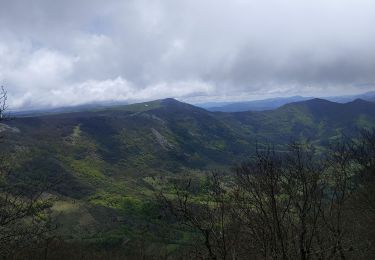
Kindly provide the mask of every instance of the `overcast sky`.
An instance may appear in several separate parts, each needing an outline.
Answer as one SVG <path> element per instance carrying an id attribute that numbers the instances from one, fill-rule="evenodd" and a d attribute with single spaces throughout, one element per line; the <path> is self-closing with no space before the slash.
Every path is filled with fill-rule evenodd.
<path id="1" fill-rule="evenodd" d="M 323 96 L 359 93 L 375 89 L 375 0 L 369 0 L 199 0 L 127 0 L 116 1 L 104 0 L 32 0 L 0 0 L 0 83 L 8 88 L 11 108 L 22 108 L 73 105 L 97 101 L 122 100 L 131 102 L 171 97 L 191 102 L 233 100 L 248 100 L 278 96 L 305 95 Z"/>

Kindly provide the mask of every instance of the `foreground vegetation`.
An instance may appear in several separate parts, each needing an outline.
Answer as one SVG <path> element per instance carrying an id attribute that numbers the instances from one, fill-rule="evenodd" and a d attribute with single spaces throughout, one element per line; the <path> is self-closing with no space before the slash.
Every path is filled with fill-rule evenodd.
<path id="1" fill-rule="evenodd" d="M 67 258 L 102 259 L 121 259 L 125 257 L 132 259 L 350 259 L 373 259 L 375 255 L 374 247 L 375 239 L 374 227 L 375 211 L 375 198 L 373 193 L 375 186 L 375 131 L 364 131 L 356 138 L 343 140 L 323 153 L 319 153 L 308 143 L 291 143 L 287 152 L 280 153 L 271 149 L 259 151 L 247 162 L 235 167 L 231 171 L 191 174 L 163 180 L 153 179 L 154 193 L 153 199 L 149 198 L 148 207 L 138 199 L 122 198 L 122 212 L 137 219 L 136 229 L 129 233 L 120 229 L 112 233 L 112 241 L 108 235 L 102 237 L 98 231 L 95 240 L 69 239 L 58 230 L 58 216 L 51 214 L 54 207 L 64 207 L 63 203 L 53 203 L 51 197 L 41 195 L 49 189 L 40 185 L 26 193 L 3 179 L 1 194 L 1 244 L 0 251 L 3 256 L 21 259 L 63 259 Z M 124 240 L 118 237 L 134 232 Z"/>
<path id="2" fill-rule="evenodd" d="M 257 153 L 250 161 L 235 168 L 232 173 L 212 173 L 204 185 L 200 185 L 191 180 L 182 185 L 176 186 L 175 195 L 171 197 L 162 192 L 160 197 L 176 222 L 184 226 L 195 235 L 194 242 L 187 250 L 187 258 L 222 259 L 373 259 L 375 255 L 374 247 L 375 239 L 374 233 L 375 203 L 373 192 L 375 187 L 375 131 L 363 131 L 358 139 L 344 141 L 331 148 L 325 154 L 317 154 L 312 145 L 292 143 L 286 153 L 277 153 L 272 149 Z"/>

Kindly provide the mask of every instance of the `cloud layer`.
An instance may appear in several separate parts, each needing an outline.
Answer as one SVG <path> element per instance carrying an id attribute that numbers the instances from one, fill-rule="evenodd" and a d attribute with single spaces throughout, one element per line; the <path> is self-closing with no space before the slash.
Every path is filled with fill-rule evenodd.
<path id="1" fill-rule="evenodd" d="M 72 105 L 99 101 L 118 100 L 135 101 L 169 97 L 174 97 L 190 101 L 250 99 L 264 97 L 293 95 L 298 94 L 319 96 L 361 92 L 375 89 L 375 2 L 371 0 L 318 0 L 312 1 L 290 0 L 285 1 L 273 0 L 212 0 L 150 1 L 142 0 L 112 1 L 88 0 L 78 1 L 70 0 L 58 1 L 38 0 L 32 1 L 0 0 L 0 83 L 8 87 L 12 108 L 21 108 Z"/>

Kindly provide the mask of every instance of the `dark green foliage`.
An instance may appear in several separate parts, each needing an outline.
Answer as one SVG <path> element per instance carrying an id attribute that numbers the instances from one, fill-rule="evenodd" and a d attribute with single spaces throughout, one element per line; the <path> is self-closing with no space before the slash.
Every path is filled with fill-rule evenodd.
<path id="1" fill-rule="evenodd" d="M 161 191 L 159 199 L 165 206 L 170 223 L 180 223 L 180 229 L 197 235 L 189 239 L 185 248 L 190 251 L 194 258 L 215 259 L 334 259 L 373 259 L 375 255 L 372 246 L 375 238 L 373 228 L 375 213 L 374 208 L 375 198 L 373 194 L 375 166 L 373 158 L 375 149 L 375 130 L 362 132 L 358 139 L 345 139 L 327 150 L 324 155 L 317 154 L 313 146 L 305 143 L 292 143 L 285 153 L 279 153 L 270 147 L 265 151 L 259 151 L 247 162 L 235 167 L 233 172 L 221 173 L 214 172 L 207 176 L 206 183 L 200 183 L 191 178 L 172 184 L 175 188 L 171 191 Z"/>
<path id="2" fill-rule="evenodd" d="M 6 147 L 14 159 L 13 167 L 16 174 L 13 181 L 22 183 L 26 179 L 42 179 L 50 183 L 60 180 L 49 191 L 60 200 L 53 209 L 61 225 L 58 231 L 66 243 L 93 243 L 99 248 L 119 248 L 143 245 L 145 251 L 163 244 L 163 254 L 169 254 L 181 245 L 195 239 L 197 234 L 187 229 L 181 229 L 172 219 L 164 220 L 159 212 L 160 206 L 154 199 L 155 191 L 161 189 L 168 194 L 173 194 L 173 186 L 184 181 L 185 177 L 184 173 L 196 180 L 192 186 L 196 202 L 204 199 L 201 188 L 205 180 L 205 171 L 215 168 L 224 169 L 245 160 L 258 149 L 265 149 L 268 143 L 272 143 L 277 152 L 284 152 L 288 143 L 292 140 L 309 141 L 316 146 L 318 153 L 323 153 L 328 146 L 346 134 L 354 133 L 358 128 L 375 126 L 375 104 L 359 100 L 346 104 L 340 104 L 322 100 L 313 100 L 290 104 L 273 111 L 230 113 L 214 113 L 171 99 L 157 101 L 127 106 L 121 106 L 93 111 L 18 118 L 8 123 L 21 131 L 7 133 Z"/>

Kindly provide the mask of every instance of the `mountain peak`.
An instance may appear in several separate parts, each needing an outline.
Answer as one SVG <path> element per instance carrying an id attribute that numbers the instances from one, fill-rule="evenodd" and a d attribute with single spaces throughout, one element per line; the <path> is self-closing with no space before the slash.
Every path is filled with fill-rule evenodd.
<path id="1" fill-rule="evenodd" d="M 168 98 L 164 99 L 161 99 L 160 102 L 161 106 L 170 107 L 188 108 L 198 108 L 193 105 L 177 100 L 173 98 Z"/>
<path id="2" fill-rule="evenodd" d="M 305 101 L 300 101 L 289 103 L 283 106 L 284 107 L 292 107 L 297 105 L 298 106 L 302 105 L 305 106 L 325 106 L 334 105 L 339 104 L 325 99 L 319 98 L 312 98 L 314 99 L 303 100 Z"/>
<path id="3" fill-rule="evenodd" d="M 359 98 L 358 98 L 354 100 L 345 104 L 346 106 L 354 108 L 374 108 L 375 104 L 374 102 L 369 101 Z"/>
<path id="4" fill-rule="evenodd" d="M 325 99 L 319 98 L 314 98 L 306 101 L 301 101 L 302 104 L 304 102 L 309 103 L 336 103 Z"/>
<path id="5" fill-rule="evenodd" d="M 181 102 L 173 98 L 164 98 L 166 99 L 162 99 L 160 100 L 162 104 L 179 104 L 184 102 Z"/>
<path id="6" fill-rule="evenodd" d="M 370 103 L 370 102 L 360 98 L 358 98 L 350 102 L 347 103 L 349 104 L 366 104 Z"/>

